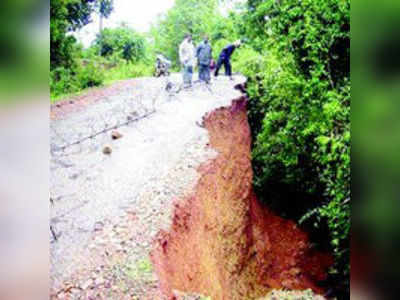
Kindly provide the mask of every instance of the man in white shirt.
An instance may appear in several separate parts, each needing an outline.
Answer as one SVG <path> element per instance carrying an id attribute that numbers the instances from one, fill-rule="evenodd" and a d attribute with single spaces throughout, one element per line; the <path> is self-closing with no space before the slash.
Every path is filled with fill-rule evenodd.
<path id="1" fill-rule="evenodd" d="M 183 69 L 183 77 L 184 87 L 191 87 L 192 83 L 193 69 L 195 65 L 195 48 L 192 42 L 192 38 L 190 34 L 186 34 L 185 38 L 181 44 L 179 48 L 179 56 Z"/>

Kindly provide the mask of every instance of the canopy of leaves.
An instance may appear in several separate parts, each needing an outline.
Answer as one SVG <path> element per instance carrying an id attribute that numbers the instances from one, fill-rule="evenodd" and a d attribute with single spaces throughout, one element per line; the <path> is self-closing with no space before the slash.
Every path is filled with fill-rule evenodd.
<path id="1" fill-rule="evenodd" d="M 152 29 L 152 35 L 155 45 L 155 49 L 165 55 L 177 65 L 178 63 L 178 49 L 180 44 L 184 38 L 185 34 L 190 33 L 192 34 L 194 41 L 200 41 L 203 34 L 210 34 L 216 23 L 216 18 L 217 0 L 176 0 L 174 7 L 169 10 L 167 14 L 159 19 L 157 23 Z"/>
<path id="2" fill-rule="evenodd" d="M 71 67 L 74 61 L 73 55 L 74 57 L 76 39 L 67 32 L 75 31 L 91 22 L 91 16 L 95 11 L 99 12 L 106 17 L 111 13 L 113 5 L 113 0 L 51 0 L 50 5 L 50 47 L 51 51 L 50 55 L 51 69 L 62 66 L 65 67 Z"/>
<path id="3" fill-rule="evenodd" d="M 336 257 L 335 272 L 341 276 L 341 281 L 348 284 L 349 268 L 350 192 L 350 133 L 349 28 L 350 0 L 289 0 L 271 1 L 249 0 L 246 13 L 242 16 L 249 42 L 254 50 L 242 52 L 238 63 L 243 73 L 249 77 L 248 92 L 251 98 L 249 117 L 254 137 L 253 164 L 255 175 L 255 182 L 258 194 L 276 210 L 289 217 L 301 219 L 305 224 L 315 224 L 320 241 L 327 232 L 330 237 L 330 246 Z"/>
<path id="4" fill-rule="evenodd" d="M 141 35 L 135 32 L 134 30 L 127 27 L 120 27 L 113 29 L 107 28 L 102 31 L 97 37 L 95 41 L 95 47 L 99 48 L 101 56 L 111 56 L 112 54 L 119 53 L 122 58 L 128 61 L 137 61 L 141 59 L 145 56 L 145 38 Z"/>

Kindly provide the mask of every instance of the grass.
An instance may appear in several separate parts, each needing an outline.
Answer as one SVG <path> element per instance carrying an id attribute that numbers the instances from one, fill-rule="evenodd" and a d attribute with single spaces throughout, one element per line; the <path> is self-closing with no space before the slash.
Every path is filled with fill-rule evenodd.
<path id="1" fill-rule="evenodd" d="M 319 295 L 314 294 L 311 290 L 299 291 L 274 290 L 273 291 L 269 293 L 266 297 L 258 299 L 259 300 L 312 300 L 324 300 L 325 298 Z"/>
<path id="2" fill-rule="evenodd" d="M 140 260 L 135 264 L 131 265 L 128 265 L 125 271 L 126 275 L 130 278 L 134 280 L 140 279 L 144 276 L 151 274 L 153 269 L 150 260 L 147 258 Z"/>
<path id="3" fill-rule="evenodd" d="M 50 99 L 51 105 L 55 103 L 74 96 L 78 96 L 83 94 L 92 89 L 111 85 L 115 82 L 122 80 L 130 79 L 140 77 L 148 76 L 152 76 L 153 72 L 153 64 L 144 62 L 140 62 L 138 63 L 122 63 L 115 67 L 107 69 L 102 70 L 104 78 L 102 84 L 96 87 L 91 87 L 82 89 L 78 91 L 70 92 L 65 93 L 61 91 L 58 93 L 50 93 Z"/>
<path id="4" fill-rule="evenodd" d="M 72 97 L 81 95 L 92 89 L 98 88 L 104 86 L 103 84 L 102 86 L 96 87 L 88 88 L 78 91 L 75 92 L 58 94 L 55 96 L 51 92 L 50 97 L 50 103 L 53 104 L 60 101 L 67 99 Z"/>
<path id="5" fill-rule="evenodd" d="M 105 77 L 104 84 L 109 84 L 119 80 L 148 76 L 152 76 L 153 68 L 152 64 L 148 63 L 141 62 L 136 64 L 132 63 L 124 63 L 117 67 L 109 69 L 105 71 Z"/>

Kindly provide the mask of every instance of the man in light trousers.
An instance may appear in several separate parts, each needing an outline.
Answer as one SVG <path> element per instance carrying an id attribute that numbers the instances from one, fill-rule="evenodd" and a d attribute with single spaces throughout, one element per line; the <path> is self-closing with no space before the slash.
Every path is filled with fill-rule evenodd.
<path id="1" fill-rule="evenodd" d="M 187 34 L 184 39 L 179 48 L 179 56 L 183 69 L 183 77 L 184 87 L 187 88 L 192 86 L 192 83 L 193 69 L 195 65 L 195 48 L 192 42 L 192 38 L 190 34 Z"/>

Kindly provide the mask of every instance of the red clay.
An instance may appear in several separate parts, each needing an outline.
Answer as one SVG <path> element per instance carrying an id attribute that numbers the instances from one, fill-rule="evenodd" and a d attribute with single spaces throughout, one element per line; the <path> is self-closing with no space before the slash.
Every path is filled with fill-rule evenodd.
<path id="1" fill-rule="evenodd" d="M 152 253 L 152 260 L 159 278 L 163 294 L 169 298 L 174 300 L 174 290 L 198 293 L 211 296 L 213 300 L 224 299 L 253 299 L 265 295 L 272 288 L 306 289 L 311 288 L 317 292 L 323 292 L 316 283 L 326 277 L 326 270 L 332 262 L 331 257 L 314 251 L 310 248 L 307 234 L 299 229 L 294 222 L 280 218 L 266 208 L 261 206 L 253 193 L 250 151 L 251 139 L 247 118 L 246 99 L 244 97 L 234 101 L 230 107 L 218 109 L 204 118 L 204 124 L 210 135 L 210 146 L 218 151 L 217 158 L 199 167 L 200 179 L 192 195 L 176 204 L 172 225 L 169 232 L 160 232 Z"/>

